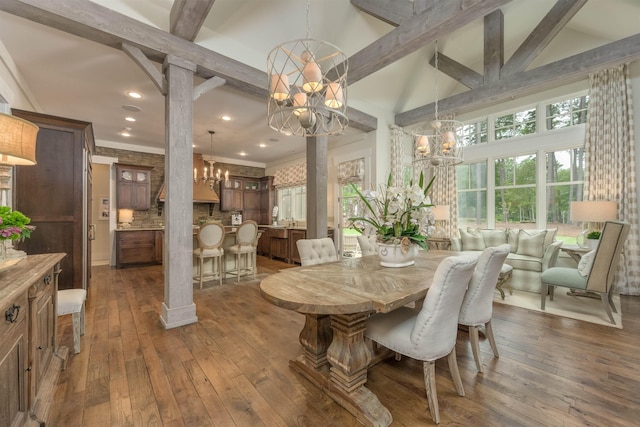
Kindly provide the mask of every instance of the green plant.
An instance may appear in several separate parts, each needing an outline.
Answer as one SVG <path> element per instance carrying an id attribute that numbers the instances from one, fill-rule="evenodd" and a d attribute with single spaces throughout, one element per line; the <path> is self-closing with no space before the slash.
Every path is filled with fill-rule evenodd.
<path id="1" fill-rule="evenodd" d="M 589 239 L 597 240 L 600 238 L 601 234 L 601 232 L 599 231 L 592 231 L 588 233 L 586 237 Z"/>
<path id="2" fill-rule="evenodd" d="M 0 206 L 0 240 L 23 240 L 30 237 L 31 233 L 35 228 L 34 226 L 28 225 L 31 220 L 19 211 L 12 211 L 10 207 L 4 206 Z"/>
<path id="3" fill-rule="evenodd" d="M 378 192 L 374 191 L 360 192 L 354 184 L 350 184 L 363 203 L 366 210 L 365 215 L 349 218 L 353 227 L 361 233 L 365 230 L 365 224 L 372 226 L 376 231 L 378 242 L 398 244 L 408 241 L 417 245 L 427 250 L 426 238 L 433 230 L 433 222 L 432 205 L 428 193 L 433 183 L 433 177 L 426 186 L 421 172 L 418 184 L 411 183 L 404 187 L 392 187 L 392 177 L 390 173 L 386 186 L 382 186 Z"/>

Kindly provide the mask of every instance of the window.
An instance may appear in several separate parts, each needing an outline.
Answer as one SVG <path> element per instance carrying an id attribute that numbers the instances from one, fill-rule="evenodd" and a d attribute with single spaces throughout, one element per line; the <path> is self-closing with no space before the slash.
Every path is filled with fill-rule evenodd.
<path id="1" fill-rule="evenodd" d="M 498 140 L 535 133 L 536 131 L 536 108 L 523 111 L 512 113 L 497 117 L 494 122 L 495 134 L 495 140 Z"/>
<path id="2" fill-rule="evenodd" d="M 361 256 L 360 248 L 357 242 L 357 237 L 361 233 L 353 228 L 349 218 L 366 216 L 366 212 L 364 212 L 365 207 L 351 184 L 340 185 L 341 192 L 340 202 L 342 206 L 342 221 L 341 228 L 342 234 L 341 255 L 345 257 L 357 257 Z M 360 182 L 352 184 L 360 191 L 362 191 L 362 184 Z"/>
<path id="3" fill-rule="evenodd" d="M 278 215 L 280 219 L 292 219 L 296 221 L 301 220 L 306 221 L 306 186 L 298 186 L 296 187 L 283 188 L 277 190 L 277 205 L 279 209 Z"/>
<path id="4" fill-rule="evenodd" d="M 474 145 L 482 143 L 487 143 L 488 135 L 487 120 L 483 120 L 475 123 L 466 124 L 460 129 L 459 133 L 462 139 L 463 146 L 467 146 Z"/>
<path id="5" fill-rule="evenodd" d="M 570 222 L 570 202 L 583 200 L 583 196 L 585 161 L 585 153 L 583 148 L 576 148 L 567 150 L 546 153 L 546 196 L 547 216 L 546 220 L 549 228 L 558 228 L 556 238 L 568 244 L 576 244 L 575 238 L 581 231 L 581 224 L 575 224 Z"/>
<path id="6" fill-rule="evenodd" d="M 548 130 L 558 129 L 578 124 L 586 123 L 589 100 L 588 95 L 582 96 L 559 102 L 548 104 L 546 106 L 546 126 Z"/>
<path id="7" fill-rule="evenodd" d="M 496 228 L 504 228 L 512 226 L 515 222 L 519 228 L 535 228 L 536 218 L 536 154 L 523 156 L 495 159 L 495 218 Z"/>
<path id="8" fill-rule="evenodd" d="M 475 228 L 487 228 L 487 162 L 479 162 L 478 163 L 466 164 L 460 165 L 456 167 L 458 194 L 458 206 L 459 226 L 462 228 L 470 227 Z"/>

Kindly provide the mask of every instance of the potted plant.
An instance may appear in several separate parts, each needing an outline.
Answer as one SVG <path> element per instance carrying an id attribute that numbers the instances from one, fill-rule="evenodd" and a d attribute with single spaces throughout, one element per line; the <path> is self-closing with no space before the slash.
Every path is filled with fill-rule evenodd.
<path id="1" fill-rule="evenodd" d="M 601 234 L 601 232 L 599 231 L 592 231 L 587 234 L 586 239 L 586 243 L 587 247 L 591 249 L 595 249 L 598 245 Z"/>
<path id="2" fill-rule="evenodd" d="M 378 244 L 378 253 L 381 258 L 388 254 L 408 259 L 396 261 L 381 259 L 381 265 L 391 267 L 399 267 L 413 264 L 418 246 L 427 251 L 427 238 L 434 228 L 434 223 L 432 209 L 433 205 L 428 194 L 435 178 L 425 184 L 422 172 L 417 183 L 410 182 L 408 186 L 398 187 L 392 185 L 392 177 L 390 173 L 386 186 L 382 186 L 378 191 L 366 191 L 362 192 L 352 183 L 352 187 L 363 203 L 365 212 L 362 216 L 348 218 L 354 228 L 362 234 L 367 225 L 375 230 Z"/>
<path id="3" fill-rule="evenodd" d="M 6 253 L 6 241 L 21 241 L 29 237 L 35 228 L 34 226 L 28 225 L 30 223 L 30 219 L 20 212 L 13 210 L 9 207 L 5 206 L 0 206 L 0 262 L 4 261 L 7 258 Z"/>

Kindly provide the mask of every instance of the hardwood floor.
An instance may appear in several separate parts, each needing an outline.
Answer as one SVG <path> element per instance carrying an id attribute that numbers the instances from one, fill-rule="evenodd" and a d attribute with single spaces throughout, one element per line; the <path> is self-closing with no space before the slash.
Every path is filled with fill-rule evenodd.
<path id="1" fill-rule="evenodd" d="M 170 330 L 161 329 L 159 314 L 164 297 L 162 270 L 159 266 L 115 270 L 105 266 L 94 268 L 86 308 L 86 333 L 81 342 L 81 354 L 71 355 L 56 387 L 48 425 L 57 426 L 357 426 L 361 425 L 346 411 L 289 368 L 287 362 L 301 352 L 297 337 L 303 325 L 303 316 L 271 305 L 259 296 L 258 281 L 226 281 L 222 286 L 208 282 L 202 292 L 194 283 L 194 295 L 199 323 Z M 495 305 L 493 327 L 501 358 L 494 359 L 487 341 L 481 341 L 485 374 L 477 374 L 466 332 L 459 332 L 457 354 L 466 397 L 456 395 L 445 360 L 437 362 L 437 384 L 442 425 L 471 426 L 637 426 L 640 413 L 640 297 L 622 297 L 623 330 L 542 314 L 500 304 Z M 421 363 L 405 358 L 399 362 L 389 360 L 371 368 L 367 385 L 391 412 L 394 426 L 432 425 L 425 393 Z M 73 348 L 71 321 L 68 315 L 60 318 L 60 344 Z M 289 265 L 259 257 L 259 274 L 270 274 Z"/>

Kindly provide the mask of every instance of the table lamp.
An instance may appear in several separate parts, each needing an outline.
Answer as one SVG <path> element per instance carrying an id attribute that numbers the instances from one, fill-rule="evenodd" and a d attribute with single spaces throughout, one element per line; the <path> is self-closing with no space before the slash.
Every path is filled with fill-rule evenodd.
<path id="1" fill-rule="evenodd" d="M 129 209 L 119 209 L 118 212 L 119 221 L 121 225 L 121 228 L 128 228 L 132 222 L 133 220 L 133 210 Z"/>
<path id="2" fill-rule="evenodd" d="M 570 204 L 571 211 L 570 216 L 571 221 L 582 222 L 584 229 L 576 238 L 577 243 L 580 247 L 587 248 L 586 239 L 587 234 L 593 231 L 600 231 L 605 221 L 617 218 L 617 203 L 614 201 L 575 201 Z"/>
<path id="3" fill-rule="evenodd" d="M 450 205 L 440 205 L 438 206 L 434 206 L 432 209 L 434 216 L 435 222 L 436 220 L 434 234 L 433 232 L 432 237 L 437 238 L 444 238 L 449 237 L 443 225 L 444 221 L 450 221 Z"/>
<path id="4" fill-rule="evenodd" d="M 8 199 L 7 194 L 11 187 L 9 183 L 11 176 L 11 170 L 14 165 L 36 165 L 36 139 L 39 128 L 38 126 L 30 122 L 15 116 L 0 113 L 0 205 L 8 206 Z"/>

